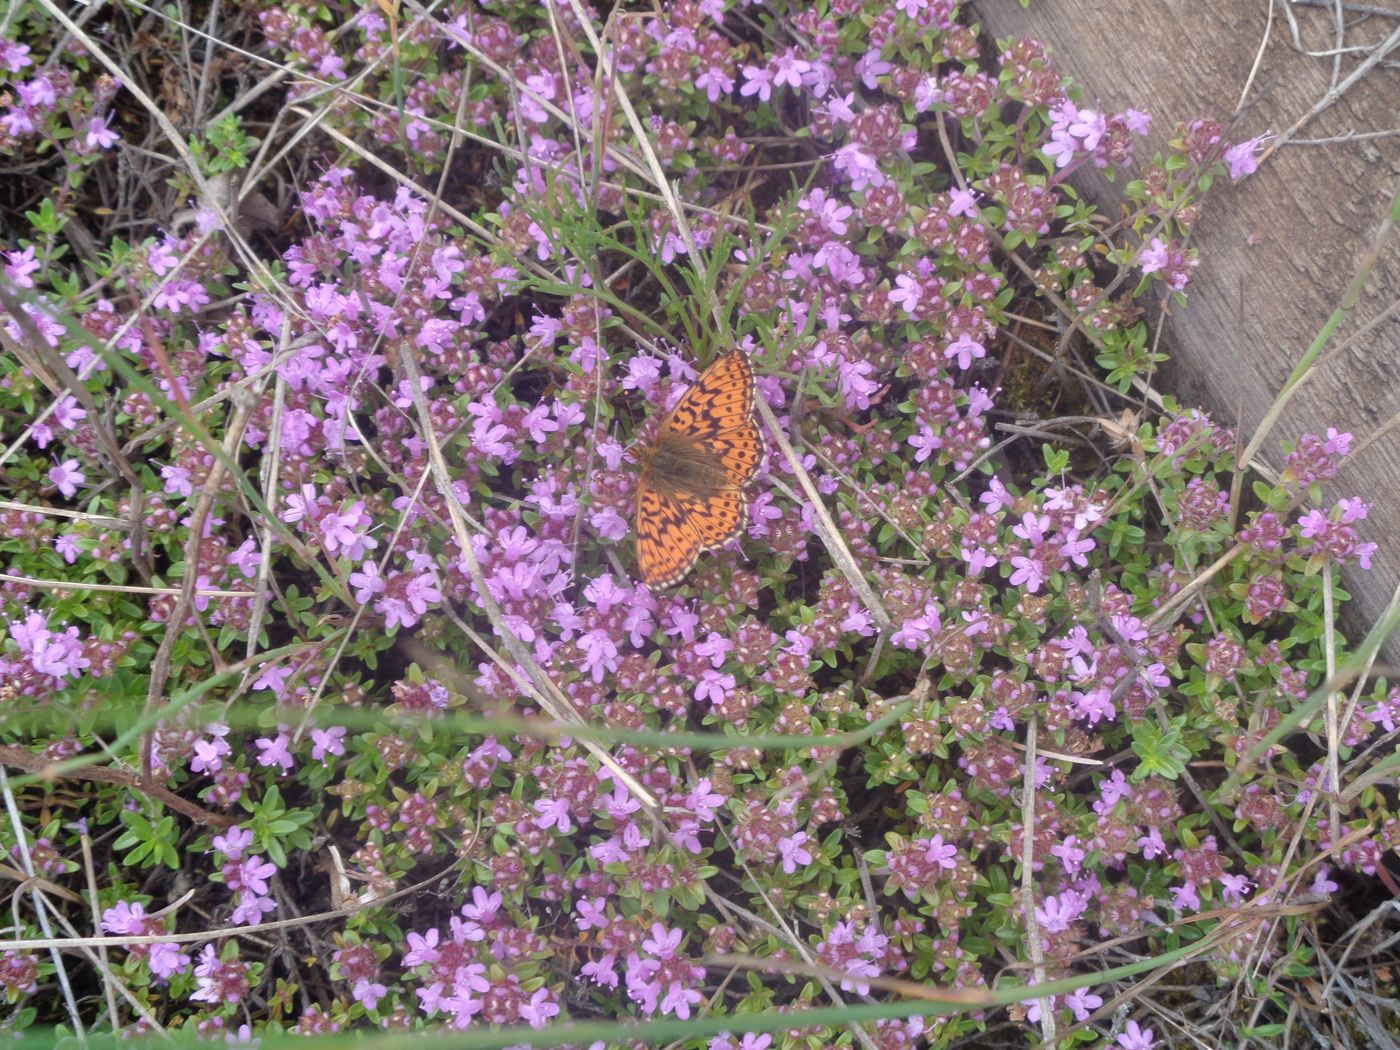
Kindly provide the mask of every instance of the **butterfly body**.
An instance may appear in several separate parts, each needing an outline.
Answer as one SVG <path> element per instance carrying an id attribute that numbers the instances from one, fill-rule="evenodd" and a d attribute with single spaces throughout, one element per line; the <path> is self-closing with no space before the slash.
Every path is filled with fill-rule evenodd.
<path id="1" fill-rule="evenodd" d="M 672 437 L 661 437 L 650 451 L 643 469 L 649 473 L 652 482 L 656 487 L 673 495 L 685 493 L 710 494 L 726 491 L 733 487 L 733 481 L 719 456 L 696 442 Z"/>
<path id="2" fill-rule="evenodd" d="M 765 450 L 761 435 L 753 420 L 754 378 L 746 354 L 736 349 L 718 359 L 701 375 L 662 422 L 654 442 L 641 455 L 642 470 L 638 488 L 636 523 L 638 561 L 643 581 L 656 588 L 676 583 L 689 572 L 700 552 L 721 546 L 742 532 L 748 511 L 744 487 L 758 471 Z"/>

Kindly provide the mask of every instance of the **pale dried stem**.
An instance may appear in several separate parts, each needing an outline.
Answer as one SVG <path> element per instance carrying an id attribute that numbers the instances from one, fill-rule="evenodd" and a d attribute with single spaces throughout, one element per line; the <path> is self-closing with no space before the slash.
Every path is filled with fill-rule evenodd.
<path id="1" fill-rule="evenodd" d="M 0 510 L 6 510 L 67 518 L 100 528 L 126 530 L 131 527 L 129 522 L 124 519 L 62 508 L 20 503 L 0 499 Z"/>
<path id="2" fill-rule="evenodd" d="M 354 636 L 368 608 L 367 603 L 356 605 L 351 619 L 327 665 L 324 673 L 307 703 L 299 725 L 293 735 L 293 742 L 299 742 L 310 723 L 313 714 L 330 684 L 333 672 Z M 381 574 L 390 564 L 397 550 L 398 543 L 421 497 L 422 491 L 431 473 L 426 470 L 420 477 L 409 501 L 400 513 L 392 536 L 379 560 L 379 569 Z"/>
<path id="3" fill-rule="evenodd" d="M 867 491 L 859 482 L 848 473 L 841 469 L 821 447 L 814 447 L 812 451 L 828 473 L 838 478 L 854 493 L 859 504 L 867 505 L 907 544 L 913 549 L 919 561 L 926 565 L 931 564 L 932 560 L 922 547 L 875 499 L 868 496 Z M 796 495 L 789 490 L 795 503 L 798 501 Z"/>
<path id="4" fill-rule="evenodd" d="M 1271 141 L 1259 158 L 1261 164 L 1270 157 L 1275 150 L 1292 139 L 1302 128 L 1339 101 L 1373 69 L 1380 65 L 1391 52 L 1400 46 L 1400 28 L 1396 28 L 1385 40 L 1370 49 L 1370 54 L 1342 81 L 1333 85 L 1317 102 L 1292 125 Z M 1311 57 L 1327 57 L 1322 53 L 1315 54 L 1303 51 Z M 1288 10 L 1286 2 L 1283 10 Z"/>
<path id="5" fill-rule="evenodd" d="M 1026 751 L 1023 765 L 1022 802 L 1021 909 L 1026 936 L 1027 952 L 1032 968 L 1034 984 L 1039 985 L 1047 981 L 1041 935 L 1037 919 L 1034 877 L 1034 843 L 1038 717 L 1033 714 L 1027 723 Z M 1055 1046 L 1056 1025 L 1052 1000 L 1047 997 L 1039 1000 L 1042 1039 L 1049 1046 Z"/>
<path id="6" fill-rule="evenodd" d="M 567 724 L 583 724 L 583 719 L 505 622 L 502 612 L 491 593 L 466 527 L 465 510 L 453 485 L 432 421 L 421 385 L 419 372 L 411 351 L 406 348 L 399 357 L 412 392 L 420 430 L 427 445 L 435 484 L 446 505 L 460 553 L 478 594 L 478 600 L 496 635 L 504 645 L 508 654 L 530 679 L 530 698 L 557 721 Z M 622 767 L 607 749 L 585 738 L 582 743 L 634 797 L 655 814 L 657 808 L 656 798 Z"/>
<path id="7" fill-rule="evenodd" d="M 1242 89 L 1233 114 L 1237 117 L 1242 111 L 1263 60 L 1271 34 L 1274 18 L 1275 4 L 1276 0 L 1269 0 L 1266 24 L 1247 77 Z M 1280 0 L 1286 5 L 1289 0 Z"/>
<path id="8" fill-rule="evenodd" d="M 222 444 L 223 456 L 215 458 L 190 519 L 189 534 L 183 550 L 185 570 L 180 593 L 166 621 L 160 644 L 152 661 L 144 716 L 149 716 L 160 702 L 169 673 L 175 644 L 183 630 L 197 587 L 199 555 L 203 543 L 204 525 L 220 492 L 227 469 L 226 463 L 233 461 L 257 402 L 257 395 L 249 394 L 235 400 L 234 410 Z M 148 732 L 142 745 L 142 773 L 148 777 L 151 773 L 150 736 Z"/>
<path id="9" fill-rule="evenodd" d="M 44 950 L 57 951 L 102 946 L 123 948 L 132 946 L 169 943 L 182 944 L 203 944 L 268 932 L 285 930 L 338 920 L 367 911 L 372 905 L 361 905 L 357 902 L 346 907 L 283 919 L 237 926 L 221 927 L 181 933 L 173 932 L 150 935 L 118 935 L 63 938 L 47 935 L 43 938 L 6 939 L 3 943 L 7 950 Z M 410 896 L 444 879 L 453 868 L 449 867 L 417 882 L 376 899 L 373 904 L 382 905 Z"/>
<path id="10" fill-rule="evenodd" d="M 80 844 L 83 861 L 83 868 L 88 894 L 88 901 L 93 932 L 101 930 L 101 910 L 99 894 L 94 869 L 94 864 L 90 838 L 85 830 L 80 833 Z M 103 987 L 112 1028 L 114 1032 L 120 1033 L 121 1027 L 114 988 L 114 978 L 110 971 L 109 962 L 105 946 L 97 946 L 97 954 L 103 979 Z"/>
<path id="11" fill-rule="evenodd" d="M 1326 714 L 1325 723 L 1327 742 L 1327 767 L 1329 820 L 1332 842 L 1340 838 L 1341 830 L 1339 767 L 1340 735 L 1339 731 L 1338 690 L 1329 688 L 1326 697 Z M 1337 667 L 1335 615 L 1335 601 L 1332 565 L 1326 561 L 1322 571 L 1323 611 L 1323 639 L 1326 673 L 1328 681 L 1335 680 Z"/>
<path id="12" fill-rule="evenodd" d="M 774 932 L 794 950 L 833 1003 L 839 1007 L 846 1004 L 839 991 L 828 975 L 828 968 L 819 966 L 809 946 L 787 922 L 779 908 L 775 905 L 761 880 L 757 878 L 740 851 L 730 840 L 731 850 L 746 874 L 753 889 L 759 895 L 772 918 Z M 867 1050 L 878 1050 L 878 1046 L 860 1024 L 852 1023 L 848 1026 L 856 1039 Z"/>
<path id="13" fill-rule="evenodd" d="M 146 1004 L 133 994 L 121 976 L 112 971 L 106 955 L 106 947 L 102 945 L 89 946 L 60 910 L 50 906 L 58 922 L 70 937 L 80 941 L 74 948 L 87 957 L 101 977 L 107 996 L 112 1029 L 119 1032 L 121 1027 L 113 993 L 117 993 L 155 1034 L 168 1041 L 166 1030 Z M 83 835 L 84 858 L 87 866 L 89 897 L 95 929 L 100 928 L 99 904 L 92 866 L 91 842 Z"/>
<path id="14" fill-rule="evenodd" d="M 260 465 L 263 501 L 267 509 L 267 519 L 257 525 L 261 558 L 258 567 L 257 589 L 250 615 L 245 656 L 250 659 L 255 655 L 267 611 L 271 586 L 271 567 L 274 540 L 272 522 L 277 516 L 281 489 L 282 427 L 285 403 L 285 378 L 279 373 L 275 378 L 267 450 Z M 289 334 L 290 319 L 284 314 L 280 341 L 285 345 Z"/>
<path id="15" fill-rule="evenodd" d="M 0 581 L 9 582 L 55 591 L 83 591 L 151 595 L 178 595 L 184 593 L 182 588 L 100 584 L 95 582 L 43 579 L 0 573 Z M 197 589 L 192 593 L 197 597 L 226 598 L 244 598 L 255 596 L 253 591 L 205 589 Z"/>
<path id="16" fill-rule="evenodd" d="M 21 817 L 4 767 L 0 764 L 0 788 L 3 792 L 6 809 L 23 871 L 31 881 L 36 875 L 28 842 L 28 834 Z M 61 951 L 54 946 L 49 949 L 62 998 L 69 1015 L 69 1020 L 81 1043 L 86 1039 L 82 1016 L 78 1008 Z M 50 907 L 37 887 L 30 886 L 36 920 L 45 937 L 52 940 L 54 936 L 49 916 Z M 5 941 L 5 948 L 15 950 L 11 941 Z"/>
<path id="17" fill-rule="evenodd" d="M 1218 558 L 1209 566 L 1199 572 L 1171 598 L 1147 617 L 1144 623 L 1150 628 L 1160 623 L 1172 623 L 1193 597 L 1203 589 L 1207 583 L 1247 549 L 1246 544 L 1236 544 Z"/>

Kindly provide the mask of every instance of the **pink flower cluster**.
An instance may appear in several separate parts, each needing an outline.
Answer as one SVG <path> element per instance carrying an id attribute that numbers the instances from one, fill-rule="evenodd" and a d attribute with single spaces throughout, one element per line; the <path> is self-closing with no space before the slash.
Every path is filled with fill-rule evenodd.
<path id="1" fill-rule="evenodd" d="M 102 917 L 102 930 L 111 935 L 136 937 L 159 936 L 167 933 L 165 920 L 147 915 L 143 903 L 122 901 L 104 911 Z M 189 968 L 191 957 L 181 951 L 178 942 L 158 942 L 133 944 L 129 946 L 129 958 L 145 961 L 158 979 L 165 981 Z"/>
<path id="2" fill-rule="evenodd" d="M 14 649 L 14 657 L 0 657 L 0 678 L 4 679 L 7 687 L 18 695 L 36 696 L 64 688 L 71 680 L 79 678 L 92 664 L 88 651 L 77 627 L 72 626 L 56 631 L 50 628 L 47 614 L 30 611 L 22 621 L 10 621 L 7 632 Z"/>
<path id="3" fill-rule="evenodd" d="M 514 973 L 503 978 L 488 976 L 486 964 L 477 960 L 478 949 L 491 935 L 504 936 L 512 923 L 502 909 L 502 894 L 475 887 L 471 902 L 461 907 L 460 916 L 451 918 L 447 939 L 436 927 L 423 934 L 409 932 L 402 965 L 430 982 L 416 990 L 421 1011 L 430 1016 L 442 1013 L 454 1028 L 467 1029 L 476 1017 L 499 1026 L 524 1022 L 539 1029 L 560 1012 L 555 995 L 545 986 L 527 993 Z"/>
<path id="4" fill-rule="evenodd" d="M 266 915 L 276 910 L 276 903 L 271 897 L 269 881 L 277 872 L 277 867 L 256 855 L 245 856 L 245 851 L 253 844 L 254 834 L 250 831 L 235 826 L 213 839 L 213 849 L 226 857 L 220 872 L 229 890 L 237 895 L 231 921 L 236 925 L 254 924 L 262 921 Z"/>
<path id="5" fill-rule="evenodd" d="M 1362 542 L 1357 534 L 1355 524 L 1367 518 L 1371 505 L 1358 498 L 1342 498 L 1329 511 L 1317 508 L 1304 512 L 1299 519 L 1300 548 L 1302 552 L 1315 558 L 1323 557 L 1340 565 L 1354 559 L 1363 569 L 1369 569 L 1378 545 L 1374 542 Z"/>

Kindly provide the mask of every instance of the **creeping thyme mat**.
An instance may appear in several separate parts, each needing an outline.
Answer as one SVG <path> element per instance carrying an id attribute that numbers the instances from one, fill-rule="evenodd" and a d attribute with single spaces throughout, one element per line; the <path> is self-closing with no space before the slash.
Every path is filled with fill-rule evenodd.
<path id="1" fill-rule="evenodd" d="M 1285 448 L 1276 480 L 1236 468 L 1237 435 L 1155 389 L 1167 309 L 1182 309 L 1197 257 L 1187 238 L 1254 168 L 1258 146 L 1202 116 L 1148 156 L 1149 112 L 1106 113 L 1065 81 L 1036 41 L 990 41 L 948 0 L 672 0 L 597 10 L 582 2 L 106 7 L 85 21 L 42 3 L 11 8 L 0 41 L 0 137 L 11 182 L 2 194 L 0 754 L 10 904 L 0 965 L 6 1033 L 259 1041 L 356 1033 L 371 1047 L 433 1032 L 462 1047 L 828 1048 L 1271 1045 L 1293 1029 L 1365 1037 L 1394 986 L 1393 920 L 1368 914 L 1394 887 L 1396 690 L 1358 659 L 1334 630 L 1343 570 L 1368 569 L 1367 501 L 1326 485 L 1358 440 L 1340 427 Z M 641 582 L 635 541 L 642 462 L 660 440 L 670 451 L 651 479 L 658 588 Z M 1127 209 L 1103 215 L 1070 182 L 1095 167 L 1123 184 Z M 704 412 L 667 413 L 717 360 Z M 700 444 L 727 464 L 726 488 L 695 464 Z"/>

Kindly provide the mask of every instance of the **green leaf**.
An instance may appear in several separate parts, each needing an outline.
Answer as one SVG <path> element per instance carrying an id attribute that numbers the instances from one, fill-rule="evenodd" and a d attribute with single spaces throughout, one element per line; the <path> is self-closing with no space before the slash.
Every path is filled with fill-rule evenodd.
<path id="1" fill-rule="evenodd" d="M 1139 782 L 1155 775 L 1174 781 L 1185 771 L 1190 752 L 1181 742 L 1186 720 L 1183 716 L 1171 721 L 1165 733 L 1155 721 L 1143 720 L 1136 722 L 1132 727 L 1132 749 L 1141 761 L 1131 777 L 1134 782 Z"/>
<path id="2" fill-rule="evenodd" d="M 1041 446 L 1042 454 L 1046 464 L 1047 474 L 1058 475 L 1065 473 L 1069 468 L 1070 458 L 1068 449 L 1058 448 L 1047 443 Z"/>

